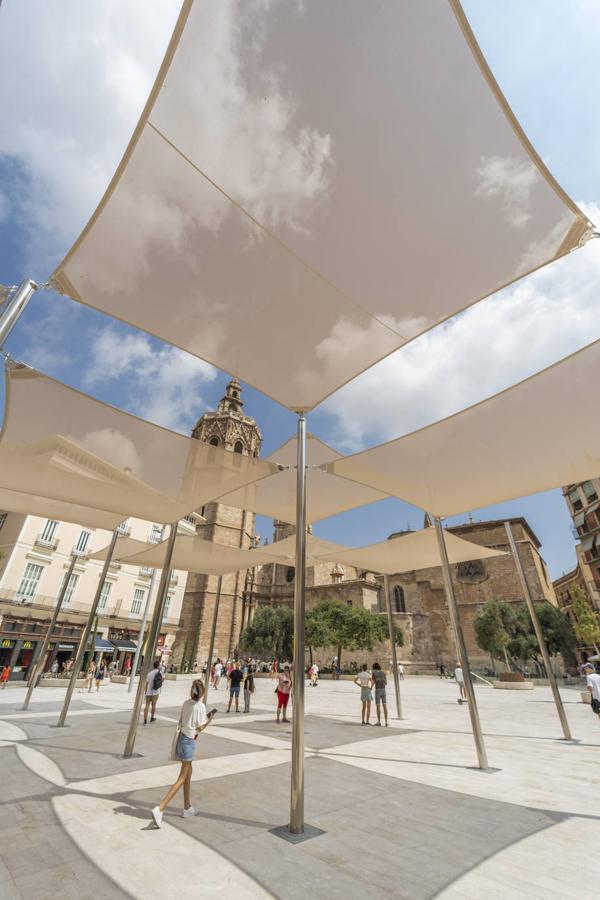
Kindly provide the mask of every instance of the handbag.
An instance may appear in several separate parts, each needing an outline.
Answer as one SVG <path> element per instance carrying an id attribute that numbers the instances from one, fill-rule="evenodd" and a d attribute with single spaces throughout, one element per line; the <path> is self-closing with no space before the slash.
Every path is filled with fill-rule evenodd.
<path id="1" fill-rule="evenodd" d="M 181 761 L 177 754 L 177 745 L 179 737 L 181 730 L 180 724 L 178 722 L 174 733 L 169 756 L 169 761 Z"/>
<path id="2" fill-rule="evenodd" d="M 597 699 L 592 697 L 591 701 L 591 705 L 592 711 L 596 714 L 600 714 L 600 701 Z"/>

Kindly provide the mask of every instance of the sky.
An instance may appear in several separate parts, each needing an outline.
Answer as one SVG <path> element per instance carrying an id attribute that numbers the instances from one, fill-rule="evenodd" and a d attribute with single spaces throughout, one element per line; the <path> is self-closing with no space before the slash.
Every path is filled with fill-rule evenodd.
<path id="1" fill-rule="evenodd" d="M 125 148 L 154 79 L 180 7 L 180 0 L 103 0 L 102 4 L 72 0 L 3 0 L 0 15 L 0 283 L 13 284 L 28 276 L 43 283 L 70 247 L 97 204 Z M 399 350 L 339 391 L 310 415 L 309 430 L 342 452 L 351 452 L 402 435 L 489 396 L 599 338 L 600 239 L 473 307 Z M 466 0 L 463 5 L 490 66 L 524 129 L 551 172 L 596 225 L 600 225 L 600 119 L 598 113 L 597 49 L 600 41 L 600 7 L 595 0 L 503 0 Z M 229 377 L 212 366 L 66 298 L 42 291 L 37 293 L 6 345 L 14 357 L 98 398 L 186 434 L 205 410 L 215 408 Z M 542 552 L 553 578 L 574 567 L 576 559 L 570 519 L 559 490 L 472 512 L 473 520 L 524 515 L 542 543 Z M 423 512 L 400 501 L 391 499 L 314 525 L 315 534 L 354 546 L 385 539 L 393 531 L 423 526 Z M 263 454 L 270 453 L 294 434 L 296 417 L 248 386 L 244 388 L 245 413 L 256 418 L 263 435 Z M 271 522 L 259 519 L 258 532 L 271 538 Z M 449 524 L 467 521 L 467 514 L 449 519 Z"/>

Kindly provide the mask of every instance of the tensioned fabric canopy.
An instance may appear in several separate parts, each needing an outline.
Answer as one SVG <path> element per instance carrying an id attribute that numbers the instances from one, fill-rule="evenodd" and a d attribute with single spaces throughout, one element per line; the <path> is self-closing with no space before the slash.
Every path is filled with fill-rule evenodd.
<path id="1" fill-rule="evenodd" d="M 6 366 L 6 392 L 5 418 L 0 436 L 0 488 L 119 513 L 120 520 L 133 516 L 160 523 L 176 521 L 225 492 L 277 472 L 277 465 L 209 445 L 165 429 L 111 407 L 23 365 L 11 363 Z"/>
<path id="2" fill-rule="evenodd" d="M 337 562 L 379 574 L 392 574 L 440 566 L 440 557 L 436 534 L 432 527 L 378 543 L 356 548 L 352 548 L 330 542 L 307 533 L 306 539 L 307 565 L 313 565 L 318 562 Z M 445 530 L 445 540 L 450 564 L 479 559 L 483 559 L 506 555 L 502 552 L 467 541 Z M 261 553 L 272 556 L 274 561 L 295 563 L 295 535 L 261 548 Z"/>
<path id="3" fill-rule="evenodd" d="M 150 546 L 154 546 L 154 544 L 129 537 L 130 536 L 118 536 L 111 557 L 115 561 L 120 561 L 125 557 L 144 551 Z M 108 555 L 109 545 L 101 548 L 89 555 L 90 559 L 95 560 L 104 561 Z"/>
<path id="4" fill-rule="evenodd" d="M 450 417 L 400 438 L 326 465 L 328 470 L 407 501 L 434 514 L 447 516 L 592 478 L 600 475 L 600 417 L 590 410 L 589 403 L 600 380 L 600 339 L 545 370 L 490 398 Z"/>
<path id="5" fill-rule="evenodd" d="M 43 517 L 73 523 L 94 529 L 103 529 L 111 531 L 124 520 L 122 514 L 109 512 L 32 494 L 8 490 L 0 488 L 0 511 L 18 513 Z M 4 477 L 0 471 L 0 480 Z"/>
<path id="6" fill-rule="evenodd" d="M 293 524 L 296 517 L 296 482 L 297 438 L 293 437 L 267 458 L 270 462 L 285 466 L 285 470 L 219 498 L 219 503 L 251 511 Z M 306 509 L 307 521 L 315 522 L 353 508 L 387 498 L 385 494 L 327 473 L 320 468 L 308 468 L 306 475 Z M 308 467 L 319 467 L 342 456 L 310 433 L 307 437 L 306 458 Z"/>
<path id="7" fill-rule="evenodd" d="M 222 575 L 264 564 L 273 562 L 272 557 L 265 555 L 259 550 L 245 550 L 216 543 L 194 536 L 178 534 L 175 543 L 170 568 L 210 575 Z M 119 559 L 129 565 L 136 565 L 162 569 L 165 558 L 167 540 L 156 544 L 145 544 L 145 549 L 130 555 L 120 555 Z M 94 554 L 95 558 L 106 558 L 107 547 Z"/>
<path id="8" fill-rule="evenodd" d="M 233 373 L 291 409 L 309 409 L 377 361 L 449 316 L 576 247 L 586 237 L 587 219 L 554 180 L 520 128 L 481 54 L 458 1 L 371 4 L 360 0 L 332 0 L 326 3 L 214 3 L 185 0 L 156 82 L 119 168 L 85 230 L 52 276 L 53 287 L 79 301 L 139 327 Z"/>

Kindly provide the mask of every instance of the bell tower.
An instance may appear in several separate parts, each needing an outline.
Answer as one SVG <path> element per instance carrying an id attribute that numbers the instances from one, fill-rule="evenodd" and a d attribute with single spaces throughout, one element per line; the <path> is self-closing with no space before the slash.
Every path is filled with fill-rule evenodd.
<path id="1" fill-rule="evenodd" d="M 192 432 L 192 438 L 247 456 L 258 457 L 262 441 L 261 432 L 255 420 L 244 413 L 241 384 L 234 377 L 228 384 L 216 410 L 201 415 Z M 178 644 L 181 651 L 181 657 L 177 654 L 180 665 L 197 663 L 199 668 L 206 662 L 217 587 L 218 577 L 189 573 L 182 609 Z M 255 527 L 255 514 L 212 501 L 199 511 L 207 521 L 197 524 L 197 534 L 204 539 L 236 548 L 248 549 L 253 542 Z M 227 658 L 232 656 L 238 645 L 242 623 L 242 606 L 245 572 L 223 576 L 215 645 L 215 657 Z"/>

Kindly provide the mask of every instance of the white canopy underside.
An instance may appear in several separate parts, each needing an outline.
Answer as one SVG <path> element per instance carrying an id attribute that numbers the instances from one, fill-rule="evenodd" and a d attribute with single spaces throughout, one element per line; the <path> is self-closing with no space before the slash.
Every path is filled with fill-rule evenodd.
<path id="1" fill-rule="evenodd" d="M 366 3 L 362 0 L 275 4 L 186 0 L 153 90 L 119 168 L 87 227 L 52 276 L 53 286 L 77 300 L 148 331 L 232 373 L 292 409 L 309 409 L 386 355 L 458 311 L 574 248 L 586 233 L 587 220 L 550 175 L 521 130 L 486 65 L 457 0 L 422 3 Z"/>
<path id="2" fill-rule="evenodd" d="M 438 515 L 448 516 L 600 476 L 600 420 L 593 402 L 600 379 L 600 340 L 590 345 L 540 373 L 479 404 L 413 433 L 368 450 L 333 462 L 327 466 L 328 470 L 402 499 Z"/>
<path id="3" fill-rule="evenodd" d="M 131 516 L 159 523 L 177 521 L 225 492 L 278 471 L 274 464 L 218 448 L 164 429 L 102 403 L 25 366 L 7 364 L 5 418 L 0 440 L 0 489 L 117 513 L 117 522 Z"/>
<path id="4" fill-rule="evenodd" d="M 295 523 L 296 509 L 296 480 L 297 438 L 293 437 L 267 458 L 270 462 L 289 467 L 283 471 L 220 497 L 219 502 L 226 505 L 248 510 L 289 523 Z M 306 474 L 306 520 L 311 523 L 363 505 L 385 499 L 385 494 L 327 473 L 319 468 L 308 468 Z M 307 437 L 306 459 L 308 467 L 320 466 L 340 458 L 340 454 L 309 433 Z"/>
<path id="5" fill-rule="evenodd" d="M 440 559 L 436 536 L 433 529 L 427 529 L 380 543 L 360 548 L 350 548 L 307 535 L 306 552 L 308 566 L 324 561 L 340 562 L 380 574 L 391 574 L 440 566 Z M 295 565 L 295 536 L 255 550 L 242 550 L 207 541 L 198 537 L 178 535 L 173 552 L 172 568 L 210 575 L 220 575 L 265 564 L 281 563 Z M 161 568 L 164 562 L 167 542 L 149 545 L 141 552 L 128 555 L 126 540 L 136 545 L 141 542 L 120 538 L 113 558 L 131 565 Z M 446 544 L 450 563 L 502 556 L 501 552 L 466 541 L 445 531 Z M 106 547 L 92 556 L 97 559 L 106 558 Z"/>
<path id="6" fill-rule="evenodd" d="M 12 512 L 43 517 L 77 524 L 87 528 L 112 530 L 124 520 L 123 515 L 83 506 L 29 493 L 22 493 L 0 488 L 0 512 Z M 4 477 L 0 472 L 0 480 Z"/>

